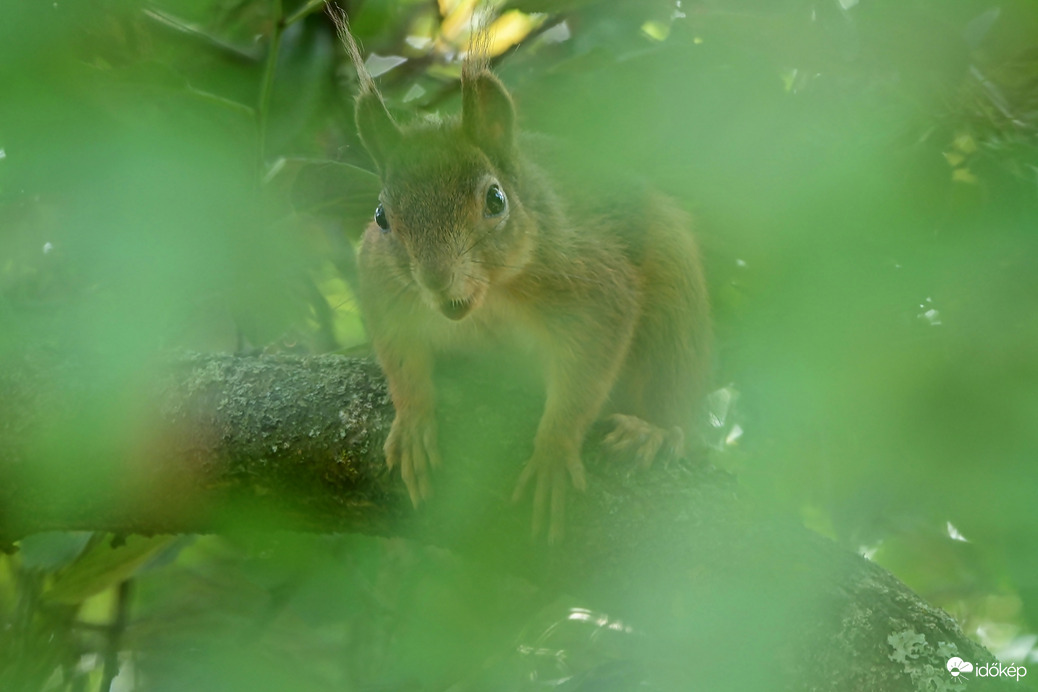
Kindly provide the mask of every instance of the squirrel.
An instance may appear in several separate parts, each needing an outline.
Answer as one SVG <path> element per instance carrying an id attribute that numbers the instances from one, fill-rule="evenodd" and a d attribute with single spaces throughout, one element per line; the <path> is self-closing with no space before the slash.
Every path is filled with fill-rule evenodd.
<path id="1" fill-rule="evenodd" d="M 340 36 L 361 79 L 354 110 L 359 137 L 375 164 L 382 186 L 374 216 L 364 233 L 358 257 L 358 303 L 378 360 L 385 374 L 396 415 L 383 449 L 390 469 L 398 466 L 414 506 L 431 496 L 431 470 L 439 467 L 433 364 L 438 354 L 522 335 L 545 365 L 546 399 L 529 460 L 519 475 L 513 499 L 519 501 L 533 485 L 533 533 L 541 534 L 547 522 L 549 543 L 562 540 L 567 487 L 585 490 L 586 479 L 580 451 L 591 426 L 601 419 L 611 428 L 602 441 L 607 452 L 625 455 L 647 468 L 657 457 L 681 455 L 692 433 L 706 381 L 711 330 L 706 283 L 689 217 L 670 198 L 649 191 L 631 190 L 626 195 L 593 198 L 577 206 L 532 159 L 517 130 L 514 100 L 483 58 L 466 57 L 461 75 L 461 116 L 402 127 L 395 122 L 366 69 L 343 16 L 333 14 Z"/>

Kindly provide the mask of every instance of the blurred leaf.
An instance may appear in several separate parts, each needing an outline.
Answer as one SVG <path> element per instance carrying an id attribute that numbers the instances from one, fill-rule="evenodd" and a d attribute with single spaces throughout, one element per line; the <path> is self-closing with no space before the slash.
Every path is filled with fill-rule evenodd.
<path id="1" fill-rule="evenodd" d="M 511 10 L 504 13 L 495 20 L 488 29 L 489 38 L 488 55 L 494 57 L 501 55 L 527 37 L 530 32 L 544 22 L 545 16 L 535 17 L 517 10 Z"/>
<path id="2" fill-rule="evenodd" d="M 93 535 L 91 532 L 47 532 L 29 536 L 19 541 L 19 554 L 22 565 L 27 568 L 48 571 L 53 571 L 70 563 L 80 555 Z"/>
<path id="3" fill-rule="evenodd" d="M 280 166 L 270 181 L 272 185 L 289 190 L 290 199 L 297 212 L 332 217 L 340 221 L 352 239 L 358 239 L 366 226 L 371 221 L 381 188 L 381 183 L 376 175 L 364 169 L 345 163 L 299 159 L 289 159 Z"/>
<path id="4" fill-rule="evenodd" d="M 145 537 L 133 535 L 127 538 L 125 543 L 114 549 L 108 540 L 96 544 L 56 577 L 44 596 L 48 601 L 67 604 L 77 604 L 130 578 L 141 566 L 174 541 L 176 537 L 166 536 Z"/>
<path id="5" fill-rule="evenodd" d="M 169 12 L 155 8 L 145 8 L 143 12 L 145 16 L 161 25 L 190 37 L 195 38 L 215 48 L 233 55 L 251 60 L 258 60 L 260 56 L 256 50 L 236 45 L 214 34 L 199 26 L 181 19 Z"/>
<path id="6" fill-rule="evenodd" d="M 1001 9 L 997 7 L 993 7 L 985 11 L 969 22 L 963 30 L 964 37 L 972 48 L 978 48 L 987 36 L 992 27 L 1001 15 Z"/>
<path id="7" fill-rule="evenodd" d="M 320 120 L 330 100 L 339 96 L 334 91 L 334 83 L 327 78 L 332 71 L 338 43 L 334 36 L 319 22 L 307 21 L 290 25 L 282 34 L 274 82 L 267 148 L 274 151 L 295 150 L 309 151 L 312 147 L 309 140 L 315 120 Z"/>
<path id="8" fill-rule="evenodd" d="M 498 71 L 515 97 L 522 126 L 566 140 L 570 147 L 546 168 L 553 177 L 644 179 L 695 212 L 706 255 L 718 340 L 716 382 L 739 394 L 738 415 L 714 431 L 721 464 L 736 462 L 742 489 L 853 549 L 878 547 L 873 556 L 964 622 L 1024 652 L 1038 624 L 1038 516 L 1034 511 L 1038 407 L 1038 234 L 1038 6 L 1031 0 L 976 3 L 819 2 L 812 0 L 558 0 L 497 1 Z M 97 364 L 98 394 L 77 404 L 79 428 L 60 437 L 43 425 L 38 445 L 61 472 L 94 474 L 107 466 L 82 459 L 117 460 L 156 354 L 172 346 L 281 347 L 284 338 L 326 331 L 348 345 L 364 339 L 351 289 L 356 272 L 351 244 L 370 223 L 380 187 L 353 129 L 349 105 L 355 81 L 315 0 L 287 0 L 262 163 L 255 107 L 279 4 L 265 0 L 114 1 L 97 4 L 9 3 L 0 34 L 0 341 L 5 355 L 39 343 L 75 351 Z M 125 649 L 153 689 L 418 689 L 462 687 L 463 672 L 486 665 L 487 689 L 533 689 L 528 666 L 502 671 L 483 660 L 506 650 L 532 610 L 491 577 L 480 579 L 403 541 L 285 535 L 242 549 L 217 536 L 159 546 L 134 537 L 117 550 L 77 533 L 27 537 L 0 573 L 0 649 L 34 668 L 25 689 L 70 689 L 95 672 L 68 673 L 102 649 L 95 631 L 74 627 L 68 609 L 31 607 L 55 569 L 63 567 L 45 601 L 75 604 L 132 576 L 139 586 Z M 458 110 L 458 60 L 476 1 L 374 0 L 349 4 L 354 29 L 369 52 L 408 58 L 379 81 L 393 114 L 449 117 Z M 624 640 L 615 667 L 594 658 L 563 686 L 638 688 L 637 656 L 627 658 Z M 529 40 L 533 12 L 548 12 L 567 29 L 553 42 Z M 549 649 L 546 666 L 581 650 L 567 642 Z M 61 388 L 47 395 L 55 407 L 69 404 Z M 951 522 L 970 543 L 946 535 Z M 110 602 L 95 602 L 102 625 Z M 739 447 L 724 443 L 737 427 Z"/>

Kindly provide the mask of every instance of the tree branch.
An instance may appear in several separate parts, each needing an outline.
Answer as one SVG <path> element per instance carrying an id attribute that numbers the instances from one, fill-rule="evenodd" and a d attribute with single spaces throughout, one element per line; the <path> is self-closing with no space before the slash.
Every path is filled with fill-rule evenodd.
<path id="1" fill-rule="evenodd" d="M 567 593 L 592 607 L 629 615 L 652 636 L 646 654 L 664 689 L 695 679 L 703 688 L 931 690 L 953 681 L 943 665 L 953 654 L 977 664 L 992 660 L 990 654 L 964 636 L 949 616 L 925 603 L 884 570 L 783 518 L 764 515 L 742 498 L 734 479 L 704 463 L 676 463 L 633 474 L 624 464 L 601 460 L 594 444 L 588 445 L 589 491 L 571 495 L 566 543 L 553 549 L 528 537 L 529 506 L 509 502 L 514 479 L 530 451 L 542 399 L 526 373 L 449 362 L 438 376 L 439 418 L 445 467 L 434 477 L 436 496 L 416 513 L 399 478 L 386 469 L 381 449 L 393 410 L 378 368 L 367 360 L 338 357 L 194 355 L 154 367 L 155 375 L 143 383 L 129 378 L 116 382 L 91 376 L 92 367 L 32 361 L 0 377 L 0 543 L 43 530 L 95 529 L 122 533 L 216 532 L 237 527 L 399 535 L 443 546 L 501 572 L 526 577 L 553 593 Z"/>

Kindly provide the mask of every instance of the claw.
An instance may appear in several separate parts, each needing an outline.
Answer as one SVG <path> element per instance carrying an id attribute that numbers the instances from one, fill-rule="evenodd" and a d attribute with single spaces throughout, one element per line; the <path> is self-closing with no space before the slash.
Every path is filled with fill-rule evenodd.
<path id="1" fill-rule="evenodd" d="M 533 496 L 532 527 L 532 536 L 536 538 L 544 533 L 546 520 L 548 544 L 559 544 L 564 537 L 565 517 L 565 499 L 570 483 L 580 491 L 586 490 L 586 478 L 583 466 L 578 455 L 562 455 L 549 457 L 535 453 L 520 473 L 513 496 L 513 503 L 521 500 L 531 480 L 535 481 Z"/>
<path id="2" fill-rule="evenodd" d="M 551 497 L 551 513 L 548 540 L 549 545 L 557 545 L 561 543 L 564 537 L 565 529 L 565 505 L 566 483 L 565 479 L 561 474 L 557 474 L 553 480 L 553 485 Z"/>
<path id="3" fill-rule="evenodd" d="M 574 457 L 567 462 L 567 469 L 569 472 L 571 481 L 574 488 L 581 492 L 585 492 L 587 485 L 585 471 L 582 463 L 579 457 Z"/>
<path id="4" fill-rule="evenodd" d="M 399 465 L 402 479 L 407 489 L 411 502 L 417 508 L 422 502 L 431 498 L 433 494 L 430 469 L 439 468 L 441 460 L 436 443 L 436 433 L 435 424 L 431 417 L 401 416 L 398 412 L 384 447 L 388 468 L 392 470 Z"/>
<path id="5" fill-rule="evenodd" d="M 603 445 L 611 456 L 628 458 L 634 460 L 643 469 L 650 467 L 656 459 L 661 457 L 672 458 L 681 454 L 684 446 L 684 435 L 681 429 L 677 427 L 666 430 L 634 416 L 619 414 L 615 414 L 607 419 L 615 428 L 603 438 Z"/>

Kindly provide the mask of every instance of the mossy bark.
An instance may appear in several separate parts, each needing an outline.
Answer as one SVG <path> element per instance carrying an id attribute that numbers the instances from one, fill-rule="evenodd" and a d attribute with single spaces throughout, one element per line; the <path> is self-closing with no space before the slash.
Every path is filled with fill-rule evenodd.
<path id="1" fill-rule="evenodd" d="M 510 501 L 513 481 L 531 449 L 541 397 L 526 375 L 448 362 L 438 377 L 439 419 L 445 467 L 435 474 L 435 497 L 415 512 L 398 476 L 386 469 L 381 447 L 394 413 L 378 368 L 366 359 L 339 357 L 189 355 L 157 364 L 147 380 L 100 381 L 86 367 L 31 359 L 0 376 L 0 541 L 7 544 L 36 531 L 90 529 L 126 534 L 204 533 L 235 529 L 351 532 L 406 537 L 448 548 L 472 561 L 539 583 L 548 593 L 568 593 L 577 601 L 626 618 L 648 634 L 643 659 L 651 662 L 651 676 L 665 689 L 696 689 L 937 690 L 961 686 L 943 667 L 952 655 L 977 664 L 992 660 L 990 654 L 963 635 L 949 615 L 931 607 L 881 568 L 803 529 L 795 521 L 761 512 L 742 496 L 736 479 L 700 460 L 660 464 L 644 473 L 600 457 L 593 442 L 586 449 L 589 491 L 570 495 L 565 543 L 550 547 L 529 537 L 529 505 Z"/>

